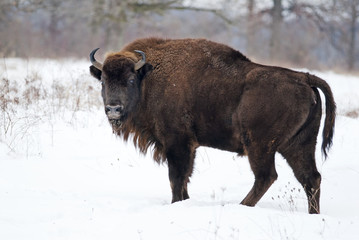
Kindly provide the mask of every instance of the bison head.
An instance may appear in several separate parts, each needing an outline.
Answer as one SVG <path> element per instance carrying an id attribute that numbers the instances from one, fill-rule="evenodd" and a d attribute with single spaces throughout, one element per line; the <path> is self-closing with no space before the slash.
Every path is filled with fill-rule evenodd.
<path id="1" fill-rule="evenodd" d="M 141 82 L 145 75 L 152 69 L 152 65 L 146 62 L 146 57 L 144 52 L 138 50 L 134 50 L 141 55 L 142 59 L 138 60 L 135 53 L 129 52 L 122 52 L 109 54 L 106 58 L 103 64 L 97 61 L 94 56 L 98 48 L 90 52 L 90 58 L 92 65 L 90 68 L 90 74 L 102 83 L 102 95 L 104 104 L 105 112 L 109 120 L 113 127 L 117 128 L 121 127 L 123 123 L 133 111 L 135 111 L 137 105 L 140 99 L 140 92 Z"/>

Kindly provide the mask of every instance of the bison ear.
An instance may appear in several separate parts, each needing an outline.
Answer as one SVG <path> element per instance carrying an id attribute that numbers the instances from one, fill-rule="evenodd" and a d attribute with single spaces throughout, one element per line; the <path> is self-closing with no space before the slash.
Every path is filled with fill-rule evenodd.
<path id="1" fill-rule="evenodd" d="M 101 77 L 102 71 L 96 68 L 95 66 L 91 65 L 90 68 L 90 74 L 95 78 L 99 80 L 101 80 Z"/>
<path id="2" fill-rule="evenodd" d="M 148 73 L 152 71 L 153 67 L 151 64 L 147 63 L 145 63 L 137 72 L 138 75 L 140 80 L 142 80 L 145 76 Z"/>

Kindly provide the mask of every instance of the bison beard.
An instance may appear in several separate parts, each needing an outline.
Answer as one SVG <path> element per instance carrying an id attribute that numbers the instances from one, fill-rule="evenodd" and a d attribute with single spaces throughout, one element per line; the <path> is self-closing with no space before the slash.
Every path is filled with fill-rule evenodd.
<path id="1" fill-rule="evenodd" d="M 109 119 L 109 121 L 111 125 L 115 132 L 116 132 L 121 129 L 122 123 L 123 121 L 119 119 Z"/>
<path id="2" fill-rule="evenodd" d="M 93 64 L 90 68 L 90 74 L 102 82 L 102 95 L 105 107 L 114 111 L 118 105 L 121 111 L 119 119 L 109 119 L 113 132 L 127 140 L 132 135 L 134 143 L 144 154 L 151 145 L 154 150 L 153 157 L 158 162 L 167 162 L 173 202 L 189 199 L 187 185 L 192 174 L 196 150 L 200 145 L 235 152 L 241 155 L 247 155 L 255 180 L 253 187 L 241 203 L 248 206 L 254 206 L 277 178 L 274 161 L 275 152 L 279 152 L 286 159 L 298 181 L 302 184 L 307 196 L 309 213 L 320 213 L 319 207 L 321 175 L 317 170 L 315 160 L 315 150 L 322 112 L 322 106 L 318 88 L 322 91 L 326 99 L 326 115 L 324 123 L 322 150 L 325 156 L 331 145 L 334 131 L 335 113 L 336 108 L 331 89 L 325 81 L 315 76 L 278 67 L 266 66 L 254 63 L 239 52 L 225 45 L 201 39 L 166 40 L 154 38 L 136 40 L 118 52 L 108 54 L 103 64 L 97 61 L 94 56 L 97 49 L 91 52 L 90 59 Z"/>

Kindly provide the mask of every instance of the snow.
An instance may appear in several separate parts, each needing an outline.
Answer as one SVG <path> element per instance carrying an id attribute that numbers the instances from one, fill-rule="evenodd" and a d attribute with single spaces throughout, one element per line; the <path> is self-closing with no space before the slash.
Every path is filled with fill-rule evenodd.
<path id="1" fill-rule="evenodd" d="M 300 239 L 358 239 L 359 217 L 359 193 L 357 184 L 359 180 L 359 118 L 348 114 L 359 109 L 359 77 L 330 72 L 313 72 L 331 85 L 338 108 L 338 114 L 333 146 L 326 161 L 320 153 L 321 135 L 318 139 L 317 154 L 317 166 L 322 175 L 321 214 L 312 216 L 307 213 L 307 201 L 303 190 L 285 161 L 280 155 L 276 155 L 276 167 L 279 178 L 254 208 L 238 204 L 251 189 L 254 178 L 246 158 L 237 156 L 233 153 L 202 147 L 197 151 L 195 169 L 189 188 L 191 199 L 170 205 L 171 196 L 166 165 L 155 164 L 150 153 L 145 156 L 141 155 L 130 142 L 126 143 L 113 135 L 102 108 L 98 82 L 88 75 L 88 61 L 70 60 L 5 59 L 0 64 L 0 79 L 10 79 L 10 86 L 15 86 L 20 90 L 9 92 L 10 97 L 18 97 L 21 104 L 10 104 L 12 117 L 10 123 L 2 109 L 0 124 L 0 239 L 141 239 Z M 24 84 L 24 79 L 35 74 L 39 80 L 31 83 L 46 90 L 47 97 L 26 105 L 26 98 L 23 94 L 28 85 Z M 53 97 L 61 86 L 66 94 L 61 97 Z"/>

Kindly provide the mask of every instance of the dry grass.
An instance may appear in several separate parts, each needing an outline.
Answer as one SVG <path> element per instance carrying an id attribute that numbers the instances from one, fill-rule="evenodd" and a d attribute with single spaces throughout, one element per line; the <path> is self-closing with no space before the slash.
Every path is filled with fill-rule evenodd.
<path id="1" fill-rule="evenodd" d="M 102 101 L 100 95 L 99 84 L 91 78 L 87 72 L 72 74 L 68 74 L 70 78 L 64 79 L 56 77 L 56 73 L 52 76 L 41 74 L 36 71 L 28 71 L 21 69 L 21 71 L 27 72 L 25 77 L 16 79 L 9 79 L 6 67 L 5 72 L 0 75 L 0 107 L 1 111 L 0 116 L 0 141 L 5 143 L 9 147 L 10 151 L 15 151 L 15 145 L 24 143 L 21 140 L 31 136 L 33 128 L 42 123 L 53 125 L 59 119 L 75 126 L 76 115 L 81 112 L 97 111 L 102 105 Z"/>
<path id="2" fill-rule="evenodd" d="M 345 116 L 352 118 L 358 118 L 359 116 L 359 109 L 356 109 L 348 112 L 346 112 Z"/>

